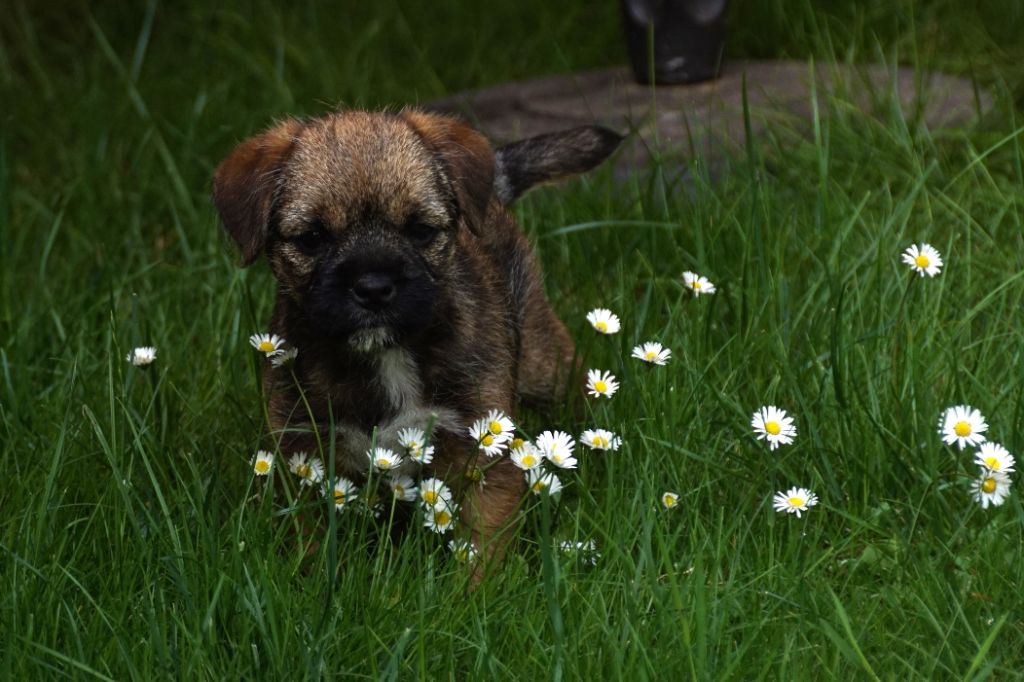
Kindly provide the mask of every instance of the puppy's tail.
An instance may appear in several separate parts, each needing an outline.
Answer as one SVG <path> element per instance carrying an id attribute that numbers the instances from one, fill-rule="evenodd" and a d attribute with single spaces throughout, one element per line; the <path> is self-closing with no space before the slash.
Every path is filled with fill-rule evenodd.
<path id="1" fill-rule="evenodd" d="M 495 152 L 495 193 L 502 205 L 507 205 L 536 185 L 557 180 L 590 170 L 607 158 L 618 146 L 625 137 L 609 129 L 599 126 L 584 126 L 563 131 L 535 136 L 499 147 Z"/>

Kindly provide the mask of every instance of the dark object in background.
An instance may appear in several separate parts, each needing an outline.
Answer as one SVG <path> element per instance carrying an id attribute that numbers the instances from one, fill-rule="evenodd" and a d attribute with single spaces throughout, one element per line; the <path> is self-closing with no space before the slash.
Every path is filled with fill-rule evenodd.
<path id="1" fill-rule="evenodd" d="M 726 35 L 726 24 L 725 20 L 727 0 L 621 0 L 626 41 L 632 67 L 638 83 L 649 84 L 653 75 L 655 84 L 675 84 L 696 82 L 716 78 L 721 64 Z M 649 62 L 651 49 L 647 43 L 653 27 L 653 71 Z"/>

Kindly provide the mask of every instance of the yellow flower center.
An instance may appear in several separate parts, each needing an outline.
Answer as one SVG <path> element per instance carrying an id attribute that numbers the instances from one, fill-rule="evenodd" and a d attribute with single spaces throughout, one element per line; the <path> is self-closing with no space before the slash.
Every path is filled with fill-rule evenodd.
<path id="1" fill-rule="evenodd" d="M 256 461 L 254 468 L 255 472 L 259 474 L 264 474 L 268 472 L 270 468 L 270 464 L 267 460 L 261 459 Z"/>
<path id="2" fill-rule="evenodd" d="M 605 393 L 607 390 L 607 386 L 606 382 L 598 380 L 599 381 L 594 382 L 594 389 L 599 393 Z"/>
<path id="3" fill-rule="evenodd" d="M 492 421 L 489 425 L 489 430 L 492 434 L 496 435 L 500 435 L 503 431 L 502 426 L 499 421 Z"/>
<path id="4" fill-rule="evenodd" d="M 994 492 L 996 488 L 997 483 L 995 478 L 989 477 L 984 480 L 981 486 L 981 490 L 985 493 L 990 494 Z"/>
<path id="5" fill-rule="evenodd" d="M 657 354 L 655 352 L 651 351 L 647 351 L 645 355 L 646 360 L 650 362 L 655 360 L 657 358 Z"/>
<path id="6" fill-rule="evenodd" d="M 300 477 L 305 478 L 309 478 L 313 472 L 309 464 L 301 464 L 296 467 L 296 472 Z"/>
<path id="7" fill-rule="evenodd" d="M 334 493 L 334 500 L 336 505 L 343 505 L 346 500 L 346 494 L 342 491 L 336 490 Z"/>
<path id="8" fill-rule="evenodd" d="M 970 435 L 972 431 L 971 427 L 969 423 L 965 421 L 958 421 L 954 426 L 954 430 L 957 435 L 961 437 L 965 437 Z"/>
<path id="9" fill-rule="evenodd" d="M 608 447 L 609 441 L 604 437 L 596 434 L 592 440 L 593 445 L 597 447 L 604 448 Z"/>
<path id="10" fill-rule="evenodd" d="M 483 471 L 478 467 L 474 467 L 466 472 L 465 477 L 471 481 L 476 482 L 480 481 L 483 477 Z"/>
<path id="11" fill-rule="evenodd" d="M 920 268 L 927 268 L 930 264 L 929 259 L 925 255 L 921 254 L 915 258 L 915 264 Z"/>
<path id="12" fill-rule="evenodd" d="M 439 526 L 443 526 L 449 524 L 451 520 L 451 515 L 446 511 L 440 510 L 442 511 L 434 511 L 434 518 L 435 524 Z"/>
<path id="13" fill-rule="evenodd" d="M 800 507 L 804 506 L 805 502 L 804 498 L 798 497 L 790 497 L 788 502 L 791 507 Z"/>
<path id="14" fill-rule="evenodd" d="M 999 462 L 997 458 L 993 457 L 989 457 L 985 459 L 986 465 L 993 470 L 999 470 Z"/>
<path id="15" fill-rule="evenodd" d="M 692 283 L 692 288 L 697 289 L 701 289 L 701 284 L 698 280 L 694 279 Z"/>
<path id="16" fill-rule="evenodd" d="M 602 321 L 599 321 L 594 325 L 596 330 L 603 333 L 607 333 L 608 327 L 606 322 Z"/>
<path id="17" fill-rule="evenodd" d="M 492 445 L 494 441 L 493 434 L 488 433 L 483 436 L 481 440 L 481 444 L 488 447 Z"/>
<path id="18" fill-rule="evenodd" d="M 431 505 L 436 504 L 439 498 L 437 491 L 433 490 L 424 490 L 422 495 L 423 499 L 426 503 Z"/>
<path id="19" fill-rule="evenodd" d="M 514 438 L 512 441 L 510 446 L 513 450 L 522 448 L 525 444 L 525 440 L 521 438 Z"/>
<path id="20" fill-rule="evenodd" d="M 395 497 L 403 497 L 405 493 L 405 490 L 403 486 L 399 484 L 395 484 L 393 489 Z"/>
<path id="21" fill-rule="evenodd" d="M 272 352 L 276 349 L 275 344 L 268 340 L 264 340 L 259 343 L 258 348 L 261 351 L 267 353 Z"/>
<path id="22" fill-rule="evenodd" d="M 536 465 L 537 461 L 535 457 L 531 453 L 523 456 L 521 461 L 524 465 L 528 467 L 532 467 Z"/>
<path id="23" fill-rule="evenodd" d="M 378 458 L 376 461 L 377 466 L 381 468 L 388 468 L 391 464 L 390 460 L 386 458 Z"/>
<path id="24" fill-rule="evenodd" d="M 671 507 L 675 506 L 677 502 L 677 497 L 670 495 L 666 495 L 663 499 L 663 504 L 667 507 Z"/>
<path id="25" fill-rule="evenodd" d="M 455 555 L 457 560 L 461 562 L 468 561 L 469 557 L 469 550 L 466 546 L 462 548 L 458 549 Z"/>
<path id="26" fill-rule="evenodd" d="M 769 434 L 774 435 L 779 435 L 781 431 L 781 427 L 779 423 L 774 421 L 768 421 L 765 425 L 765 429 Z"/>
<path id="27" fill-rule="evenodd" d="M 538 479 L 532 486 L 532 490 L 538 492 L 542 490 L 547 487 L 547 482 L 542 479 Z"/>

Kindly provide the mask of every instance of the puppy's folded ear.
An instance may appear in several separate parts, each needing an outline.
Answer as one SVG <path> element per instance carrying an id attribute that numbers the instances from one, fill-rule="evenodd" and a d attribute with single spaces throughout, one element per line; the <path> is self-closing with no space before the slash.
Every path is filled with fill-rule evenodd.
<path id="1" fill-rule="evenodd" d="M 590 170 L 609 156 L 624 138 L 616 132 L 600 126 L 586 126 L 533 137 L 499 147 L 496 152 L 495 191 L 500 202 L 506 206 L 537 184 L 556 180 Z"/>
<path id="2" fill-rule="evenodd" d="M 470 230 L 477 234 L 486 216 L 488 204 L 493 193 L 495 161 L 491 145 L 483 135 L 469 126 L 454 118 L 412 110 L 405 110 L 400 115 L 410 126 L 440 158 L 452 181 L 459 208 Z"/>
<path id="3" fill-rule="evenodd" d="M 279 185 L 279 172 L 293 151 L 296 136 L 303 126 L 299 121 L 289 119 L 279 125 L 241 143 L 218 166 L 213 179 L 213 200 L 225 228 L 241 249 L 242 265 L 249 265 L 258 257 L 266 241 L 273 204 Z"/>

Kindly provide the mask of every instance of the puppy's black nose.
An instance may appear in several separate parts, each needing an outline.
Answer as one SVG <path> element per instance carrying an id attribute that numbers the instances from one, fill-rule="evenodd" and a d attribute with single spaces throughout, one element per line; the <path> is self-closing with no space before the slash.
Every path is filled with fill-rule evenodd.
<path id="1" fill-rule="evenodd" d="M 359 305 L 369 310 L 379 310 L 388 306 L 395 298 L 397 294 L 397 286 L 393 277 L 389 274 L 377 272 L 361 274 L 351 287 L 354 298 Z"/>

